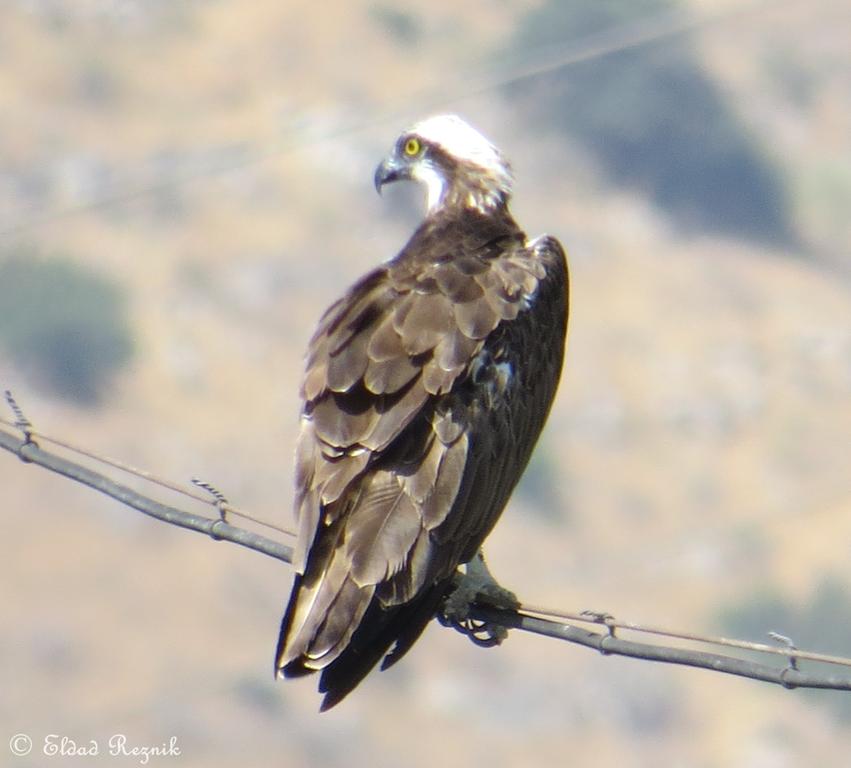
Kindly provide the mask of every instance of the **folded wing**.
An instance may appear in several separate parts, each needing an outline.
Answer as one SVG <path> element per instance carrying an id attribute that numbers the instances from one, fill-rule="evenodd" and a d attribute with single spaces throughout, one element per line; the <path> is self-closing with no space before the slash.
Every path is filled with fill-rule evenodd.
<path id="1" fill-rule="evenodd" d="M 323 670 L 320 689 L 326 692 L 325 709 L 342 699 L 394 643 L 393 661 L 411 645 L 433 615 L 459 562 L 475 553 L 507 500 L 544 419 L 533 418 L 535 433 L 517 469 L 495 443 L 514 438 L 511 411 L 488 407 L 494 384 L 479 373 L 483 360 L 491 360 L 493 342 L 506 343 L 505 330 L 526 316 L 547 282 L 560 283 L 553 293 L 565 296 L 564 255 L 555 243 L 553 275 L 548 276 L 545 260 L 514 233 L 502 231 L 471 241 L 466 228 L 454 232 L 420 233 L 397 259 L 367 275 L 326 312 L 310 344 L 303 386 L 304 407 L 296 459 L 298 539 L 294 561 L 297 576 L 281 630 L 276 666 L 287 677 Z M 429 252 L 429 238 L 457 245 L 453 253 Z M 555 342 L 563 345 L 565 307 Z M 546 391 L 545 416 L 556 382 Z"/>

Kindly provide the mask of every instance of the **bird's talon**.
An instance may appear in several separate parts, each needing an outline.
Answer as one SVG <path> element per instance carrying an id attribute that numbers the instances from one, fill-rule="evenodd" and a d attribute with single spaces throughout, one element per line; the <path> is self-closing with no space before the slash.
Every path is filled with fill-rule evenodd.
<path id="1" fill-rule="evenodd" d="M 477 604 L 498 609 L 510 610 L 519 607 L 520 603 L 515 594 L 497 583 L 486 566 L 482 554 L 478 553 L 471 561 L 466 564 L 464 572 L 458 572 L 455 582 L 455 587 L 445 600 L 439 619 L 444 626 L 451 626 L 469 637 L 475 644 L 485 647 L 489 647 L 500 644 L 507 636 L 508 630 L 501 625 L 470 618 L 470 607 Z"/>

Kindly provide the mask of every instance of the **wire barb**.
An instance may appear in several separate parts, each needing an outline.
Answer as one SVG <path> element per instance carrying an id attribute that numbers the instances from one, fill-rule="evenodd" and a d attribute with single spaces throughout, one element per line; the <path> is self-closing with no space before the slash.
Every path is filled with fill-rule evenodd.
<path id="1" fill-rule="evenodd" d="M 18 452 L 19 458 L 23 461 L 29 463 L 31 460 L 23 453 L 23 449 L 28 446 L 37 444 L 33 437 L 34 431 L 32 422 L 26 416 L 10 390 L 6 389 L 4 393 L 5 400 L 15 416 L 14 426 L 21 431 L 25 439 Z"/>
<path id="2" fill-rule="evenodd" d="M 787 674 L 791 672 L 799 672 L 797 653 L 798 649 L 791 638 L 774 631 L 768 631 L 768 636 L 782 645 L 792 652 L 787 658 L 787 665 L 781 673 L 781 680 L 784 687 L 788 689 L 793 689 L 797 687 L 794 683 L 789 682 L 786 678 Z"/>
<path id="3" fill-rule="evenodd" d="M 607 631 L 606 635 L 602 636 L 599 645 L 599 650 L 602 655 L 609 655 L 610 651 L 606 647 L 607 641 L 618 639 L 616 635 L 617 621 L 613 615 L 607 612 L 599 612 L 588 609 L 582 611 L 580 615 L 589 619 L 592 623 L 604 625 Z"/>
<path id="4" fill-rule="evenodd" d="M 219 511 L 220 516 L 224 520 L 230 504 L 227 498 L 217 487 L 210 483 L 193 476 L 191 479 L 192 484 L 204 490 L 212 496 L 215 500 L 215 505 Z"/>
<path id="5" fill-rule="evenodd" d="M 210 529 L 210 536 L 216 540 L 221 540 L 222 537 L 218 534 L 216 528 L 222 524 L 228 524 L 227 515 L 230 505 L 227 498 L 217 487 L 210 483 L 193 476 L 191 479 L 192 484 L 208 493 L 214 500 L 214 505 L 219 515 L 219 519 L 213 523 Z"/>
<path id="6" fill-rule="evenodd" d="M 608 636 L 615 638 L 616 636 L 617 621 L 613 615 L 607 612 L 600 612 L 586 609 L 581 612 L 581 616 L 586 617 L 593 623 L 604 625 L 607 629 Z"/>

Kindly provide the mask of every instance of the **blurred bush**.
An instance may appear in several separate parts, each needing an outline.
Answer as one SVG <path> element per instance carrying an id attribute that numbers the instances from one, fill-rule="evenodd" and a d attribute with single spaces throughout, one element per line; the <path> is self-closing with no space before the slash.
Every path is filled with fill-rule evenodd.
<path id="1" fill-rule="evenodd" d="M 416 16 L 405 10 L 400 9 L 394 5 L 382 3 L 376 3 L 369 7 L 369 14 L 376 24 L 392 39 L 398 44 L 403 46 L 414 45 L 420 42 L 422 35 L 422 29 L 419 21 Z"/>
<path id="2" fill-rule="evenodd" d="M 52 393 L 81 404 L 95 404 L 105 391 L 114 373 L 132 358 L 132 340 L 124 296 L 117 286 L 85 267 L 65 258 L 40 259 L 31 253 L 0 256 L 0 345 L 4 353 L 39 385 Z"/>
<path id="3" fill-rule="evenodd" d="M 531 123 L 570 135 L 589 152 L 612 181 L 644 192 L 681 226 L 781 245 L 798 241 L 789 222 L 789 208 L 783 181 L 700 64 L 691 47 L 678 37 L 604 55 L 510 86 L 508 97 L 527 112 Z M 514 36 L 509 54 L 514 56 L 552 44 L 566 48 L 574 43 L 606 40 L 606 35 L 674 13 L 679 6 L 671 0 L 549 0 L 526 16 Z"/>

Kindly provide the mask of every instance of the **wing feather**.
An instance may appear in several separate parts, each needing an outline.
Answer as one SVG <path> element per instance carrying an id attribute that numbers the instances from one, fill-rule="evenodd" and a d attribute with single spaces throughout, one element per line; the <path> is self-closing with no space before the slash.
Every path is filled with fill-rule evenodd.
<path id="1" fill-rule="evenodd" d="M 380 585 L 377 589 L 376 594 L 382 605 L 386 607 L 404 604 L 410 601 L 420 592 L 434 573 L 432 558 L 432 541 L 427 530 L 421 529 L 410 552 L 406 568 L 402 569 Z"/>
<path id="2" fill-rule="evenodd" d="M 376 452 L 382 451 L 397 437 L 404 431 L 428 400 L 429 393 L 425 390 L 419 380 L 415 380 L 408 388 L 392 398 L 385 396 L 375 404 L 375 418 L 371 429 L 363 434 L 359 442 L 371 451 Z"/>
<path id="3" fill-rule="evenodd" d="M 423 369 L 422 382 L 422 386 L 429 395 L 439 395 L 450 391 L 456 380 L 465 367 L 465 364 L 459 365 L 449 369 L 442 368 L 436 361 L 432 361 Z"/>
<path id="4" fill-rule="evenodd" d="M 332 392 L 316 401 L 306 412 L 313 421 L 316 437 L 329 445 L 343 448 L 363 443 L 363 439 L 374 431 L 379 422 L 379 415 L 374 400 L 361 388 L 344 393 Z M 317 460 L 324 461 L 324 458 L 317 456 Z"/>
<path id="5" fill-rule="evenodd" d="M 440 293 L 422 294 L 413 292 L 408 296 L 412 308 L 405 315 L 400 331 L 404 348 L 409 356 L 416 356 L 431 350 L 453 326 L 452 303 Z"/>
<path id="6" fill-rule="evenodd" d="M 499 318 L 497 314 L 487 301 L 483 297 L 476 300 L 454 305 L 454 313 L 457 326 L 463 334 L 472 339 L 484 339 L 496 326 Z"/>
<path id="7" fill-rule="evenodd" d="M 362 379 L 369 362 L 367 351 L 369 337 L 366 333 L 362 332 L 353 335 L 329 355 L 326 367 L 326 387 L 335 392 L 346 392 Z"/>
<path id="8" fill-rule="evenodd" d="M 475 280 L 471 280 L 468 275 L 464 274 L 452 264 L 442 264 L 435 272 L 435 280 L 440 291 L 453 303 L 463 303 L 473 301 L 480 298 L 483 294 L 483 289 Z"/>
<path id="9" fill-rule="evenodd" d="M 378 471 L 370 477 L 357 506 L 349 517 L 347 524 L 345 554 L 353 580 L 360 586 L 375 585 L 391 577 L 402 568 L 421 528 L 419 511 L 396 477 L 388 471 Z"/>
<path id="10" fill-rule="evenodd" d="M 440 463 L 435 482 L 431 492 L 424 501 L 422 508 L 422 523 L 426 530 L 430 531 L 435 529 L 443 523 L 457 502 L 461 483 L 467 463 L 469 446 L 467 436 L 464 435 L 455 440 L 451 445 L 445 445 L 440 441 L 441 450 Z"/>
<path id="11" fill-rule="evenodd" d="M 369 391 L 375 394 L 395 393 L 404 387 L 418 375 L 420 368 L 409 358 L 405 356 L 400 356 L 395 358 L 382 361 L 370 360 L 364 375 L 364 384 Z"/>
<path id="12" fill-rule="evenodd" d="M 434 353 L 434 362 L 444 370 L 451 371 L 467 365 L 481 347 L 481 341 L 465 335 L 459 328 L 455 328 L 444 336 L 436 346 Z"/>
<path id="13" fill-rule="evenodd" d="M 371 360 L 377 363 L 385 362 L 407 357 L 407 350 L 403 344 L 401 334 L 395 327 L 395 314 L 387 314 L 370 337 L 367 352 Z"/>
<path id="14" fill-rule="evenodd" d="M 320 463 L 315 474 L 315 484 L 321 488 L 321 503 L 326 506 L 337 500 L 351 483 L 366 467 L 369 461 L 369 455 L 365 450 L 353 455 L 346 455 L 333 459 L 327 459 Z"/>

